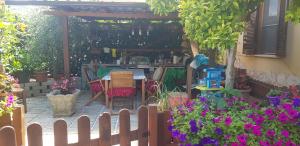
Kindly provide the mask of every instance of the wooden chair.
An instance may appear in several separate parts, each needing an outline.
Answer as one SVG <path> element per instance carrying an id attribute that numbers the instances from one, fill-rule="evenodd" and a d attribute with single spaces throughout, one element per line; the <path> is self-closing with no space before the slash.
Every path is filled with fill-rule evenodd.
<path id="1" fill-rule="evenodd" d="M 145 86 L 147 97 L 154 96 L 157 92 L 159 87 L 160 88 L 161 88 L 163 83 L 164 78 L 167 71 L 167 67 L 163 67 L 162 66 L 163 70 L 159 77 L 157 77 L 157 79 L 152 78 L 152 79 L 146 81 Z M 155 72 L 159 69 L 155 70 L 154 75 L 155 73 Z"/>
<path id="2" fill-rule="evenodd" d="M 84 67 L 84 75 L 89 85 L 90 90 L 92 94 L 92 96 L 89 101 L 84 105 L 87 106 L 97 99 L 99 97 L 104 93 L 105 89 L 102 82 L 103 82 L 103 81 L 99 79 L 95 80 L 92 80 L 90 76 L 89 75 L 87 66 L 85 69 Z"/>
<path id="3" fill-rule="evenodd" d="M 134 85 L 133 72 L 129 71 L 115 71 L 110 73 L 111 77 L 111 79 L 108 92 L 107 94 L 110 99 L 110 113 L 113 114 L 112 112 L 113 108 L 113 98 L 118 97 L 127 97 L 131 98 L 132 107 L 133 111 L 135 109 L 134 98 L 136 94 L 136 89 Z"/>

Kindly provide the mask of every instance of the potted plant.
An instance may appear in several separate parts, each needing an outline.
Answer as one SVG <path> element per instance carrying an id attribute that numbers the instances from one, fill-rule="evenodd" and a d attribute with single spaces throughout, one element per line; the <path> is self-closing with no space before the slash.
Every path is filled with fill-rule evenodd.
<path id="1" fill-rule="evenodd" d="M 70 116 L 70 115 L 74 114 L 75 110 L 76 98 L 79 96 L 80 90 L 75 88 L 74 78 L 67 79 L 65 78 L 60 79 L 62 80 L 58 80 L 53 83 L 52 87 L 52 91 L 48 94 L 47 95 L 49 101 L 52 107 L 54 117 L 61 116 Z"/>
<path id="2" fill-rule="evenodd" d="M 266 94 L 268 95 L 266 95 L 269 101 L 269 102 L 271 105 L 276 107 L 277 106 L 280 104 L 281 100 L 282 91 L 278 89 L 272 89 Z"/>
<path id="3" fill-rule="evenodd" d="M 36 80 L 38 82 L 46 82 L 48 80 L 47 71 L 48 67 L 48 63 L 46 62 L 39 61 L 41 62 L 37 62 L 39 63 L 35 65 L 34 69 L 33 76 Z"/>
<path id="4" fill-rule="evenodd" d="M 0 101 L 0 128 L 4 126 L 12 124 L 11 123 L 11 115 L 14 109 L 15 105 L 15 100 L 13 95 L 12 94 L 7 96 L 6 96 L 1 100 Z"/>
<path id="5" fill-rule="evenodd" d="M 251 87 L 250 87 L 248 82 L 249 80 L 249 78 L 246 72 L 246 69 L 236 69 L 236 76 L 235 81 L 234 88 L 240 90 L 240 92 L 244 94 L 249 95 L 249 94 L 251 91 Z"/>

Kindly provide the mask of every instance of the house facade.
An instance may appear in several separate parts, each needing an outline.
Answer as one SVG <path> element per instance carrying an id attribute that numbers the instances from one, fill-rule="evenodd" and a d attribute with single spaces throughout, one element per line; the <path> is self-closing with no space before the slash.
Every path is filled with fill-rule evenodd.
<path id="1" fill-rule="evenodd" d="M 285 23 L 284 16 L 287 4 L 287 0 L 265 0 L 264 4 L 261 5 L 257 12 L 252 15 L 252 22 L 249 22 L 247 30 L 244 34 L 240 36 L 238 43 L 236 60 L 235 67 L 240 68 L 247 69 L 247 72 L 250 77 L 265 83 L 281 87 L 282 86 L 287 86 L 295 84 L 300 84 L 300 24 Z"/>

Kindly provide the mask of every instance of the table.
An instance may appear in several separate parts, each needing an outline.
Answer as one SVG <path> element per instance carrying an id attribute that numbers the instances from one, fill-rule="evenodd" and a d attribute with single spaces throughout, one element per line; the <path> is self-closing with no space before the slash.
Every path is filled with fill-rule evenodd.
<path id="1" fill-rule="evenodd" d="M 144 105 L 145 101 L 145 83 L 146 77 L 143 70 L 139 69 L 114 69 L 110 71 L 132 71 L 134 75 L 133 78 L 133 79 L 137 81 L 137 80 L 141 80 L 142 82 L 142 92 L 141 90 L 142 98 L 142 105 Z M 111 79 L 110 74 L 109 72 L 108 74 L 103 77 L 102 80 L 106 81 L 105 82 L 105 92 L 106 102 L 106 106 L 109 106 L 109 99 L 107 93 L 109 85 L 108 84 Z"/>

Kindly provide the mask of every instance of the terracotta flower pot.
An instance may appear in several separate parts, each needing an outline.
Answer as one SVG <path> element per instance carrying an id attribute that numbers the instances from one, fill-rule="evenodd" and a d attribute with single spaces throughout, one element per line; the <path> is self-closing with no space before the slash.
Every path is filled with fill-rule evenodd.
<path id="1" fill-rule="evenodd" d="M 41 71 L 39 72 L 34 72 L 34 75 L 33 75 L 37 82 L 46 82 L 48 80 L 47 73 L 46 71 Z"/>

